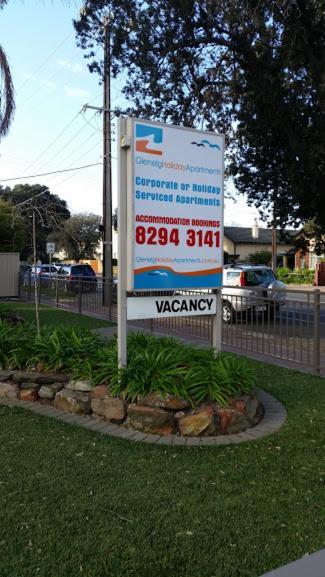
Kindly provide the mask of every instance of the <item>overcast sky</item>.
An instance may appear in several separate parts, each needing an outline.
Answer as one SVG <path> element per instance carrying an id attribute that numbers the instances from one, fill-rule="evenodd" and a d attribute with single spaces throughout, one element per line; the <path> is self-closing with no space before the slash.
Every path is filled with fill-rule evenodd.
<path id="1" fill-rule="evenodd" d="M 45 184 L 55 193 L 66 200 L 72 212 L 91 212 L 102 214 L 102 169 L 100 165 L 73 172 L 28 179 L 28 175 L 54 171 L 89 164 L 101 163 L 102 158 L 102 121 L 100 116 L 93 111 L 80 112 L 86 102 L 99 107 L 102 102 L 102 89 L 98 82 L 98 77 L 89 73 L 81 50 L 76 45 L 72 21 L 78 14 L 82 2 L 77 0 L 66 2 L 43 0 L 11 0 L 0 14 L 0 33 L 1 43 L 7 54 L 12 71 L 16 95 L 16 113 L 9 135 L 0 143 L 0 184 L 12 185 L 23 182 Z M 251 226 L 258 211 L 248 207 L 242 197 L 238 197 L 238 202 L 225 201 L 225 225 Z M 121 95 L 122 79 L 112 79 L 112 107 L 121 105 Z M 113 157 L 113 205 L 116 206 L 116 143 L 114 139 L 112 153 Z M 19 177 L 26 176 L 25 180 L 3 181 L 3 179 Z"/>

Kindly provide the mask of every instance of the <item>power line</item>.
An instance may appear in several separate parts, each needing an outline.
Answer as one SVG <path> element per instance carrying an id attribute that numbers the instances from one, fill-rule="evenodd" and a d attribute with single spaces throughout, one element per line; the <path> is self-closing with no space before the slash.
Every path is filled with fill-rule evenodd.
<path id="1" fill-rule="evenodd" d="M 84 158 L 86 156 L 95 148 L 97 148 L 100 143 L 100 141 L 97 141 L 93 146 L 76 159 L 75 158 L 74 162 L 78 162 Z M 69 176 L 58 182 L 54 182 L 54 185 L 57 186 L 61 184 L 71 177 L 72 176 Z M 52 178 L 54 179 L 57 177 L 55 176 Z M 98 164 L 102 164 L 101 162 Z"/>
<path id="2" fill-rule="evenodd" d="M 89 167 L 96 166 L 97 166 L 103 163 L 102 162 L 99 162 L 91 164 L 70 168 L 53 171 L 45 173 L 29 175 L 25 176 L 14 177 L 5 179 L 1 179 L 0 182 L 6 182 L 10 181 L 19 180 L 38 177 L 67 172 L 84 169 Z"/>
<path id="3" fill-rule="evenodd" d="M 77 117 L 81 114 L 81 109 L 65 127 L 56 137 L 45 149 L 26 169 L 26 172 L 30 168 L 50 149 L 59 139 L 73 123 Z"/>
<path id="4" fill-rule="evenodd" d="M 57 152 L 48 160 L 39 167 L 39 170 L 41 170 L 65 150 L 78 135 L 86 128 L 87 128 L 87 124 L 83 124 L 81 128 L 76 132 L 74 134 L 65 144 L 61 146 L 60 150 Z M 72 154 L 71 152 L 68 156 L 68 159 L 77 149 L 78 151 L 79 145 L 76 150 L 75 148 Z M 87 142 L 88 138 L 92 137 L 94 133 L 93 133 L 83 142 Z"/>
<path id="5" fill-rule="evenodd" d="M 21 90 L 31 79 L 35 77 L 38 72 L 52 57 L 61 47 L 73 34 L 73 32 L 71 32 L 70 34 L 63 39 L 49 55 L 45 58 L 34 72 L 18 87 L 17 92 Z"/>

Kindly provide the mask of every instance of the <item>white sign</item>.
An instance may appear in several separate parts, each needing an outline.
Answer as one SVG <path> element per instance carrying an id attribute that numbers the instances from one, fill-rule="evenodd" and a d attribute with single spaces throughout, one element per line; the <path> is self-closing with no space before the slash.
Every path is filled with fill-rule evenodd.
<path id="1" fill-rule="evenodd" d="M 55 243 L 50 243 L 49 241 L 46 245 L 46 250 L 47 254 L 54 254 L 55 252 Z"/>
<path id="2" fill-rule="evenodd" d="M 216 314 L 216 296 L 212 294 L 198 295 L 188 296 L 177 295 L 170 297 L 164 297 L 160 296 L 154 297 L 131 297 L 127 299 L 127 318 L 130 320 L 136 320 L 150 318 L 161 318 L 181 316 L 207 315 Z"/>
<path id="3" fill-rule="evenodd" d="M 156 290 L 216 288 L 222 286 L 223 246 L 223 184 L 224 162 L 224 139 L 222 135 L 134 119 L 127 120 L 128 141 L 124 147 L 131 145 L 127 153 L 128 179 L 128 241 L 127 245 L 128 267 L 128 290 L 148 291 Z"/>

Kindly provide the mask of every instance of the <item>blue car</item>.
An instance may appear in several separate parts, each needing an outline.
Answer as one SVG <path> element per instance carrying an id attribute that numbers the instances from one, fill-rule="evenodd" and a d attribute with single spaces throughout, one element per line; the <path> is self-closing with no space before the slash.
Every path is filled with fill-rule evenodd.
<path id="1" fill-rule="evenodd" d="M 64 281 L 64 287 L 67 292 L 79 292 L 79 285 L 82 292 L 95 292 L 97 289 L 97 279 L 96 274 L 92 267 L 88 264 L 72 264 L 70 265 L 61 265 L 58 274 L 59 281 Z"/>

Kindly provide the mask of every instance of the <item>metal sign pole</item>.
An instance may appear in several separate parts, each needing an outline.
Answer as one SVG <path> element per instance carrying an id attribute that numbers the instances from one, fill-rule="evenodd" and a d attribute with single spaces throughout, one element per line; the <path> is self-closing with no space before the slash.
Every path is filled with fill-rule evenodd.
<path id="1" fill-rule="evenodd" d="M 212 318 L 212 346 L 214 350 L 215 356 L 221 351 L 222 339 L 222 304 L 221 289 L 216 289 L 215 293 L 216 295 L 216 314 Z"/>
<path id="2" fill-rule="evenodd" d="M 118 295 L 117 312 L 118 334 L 118 367 L 122 368 L 127 366 L 127 266 L 127 150 L 128 146 L 126 145 L 127 139 L 126 135 L 127 129 L 127 122 L 125 118 L 118 119 Z"/>

